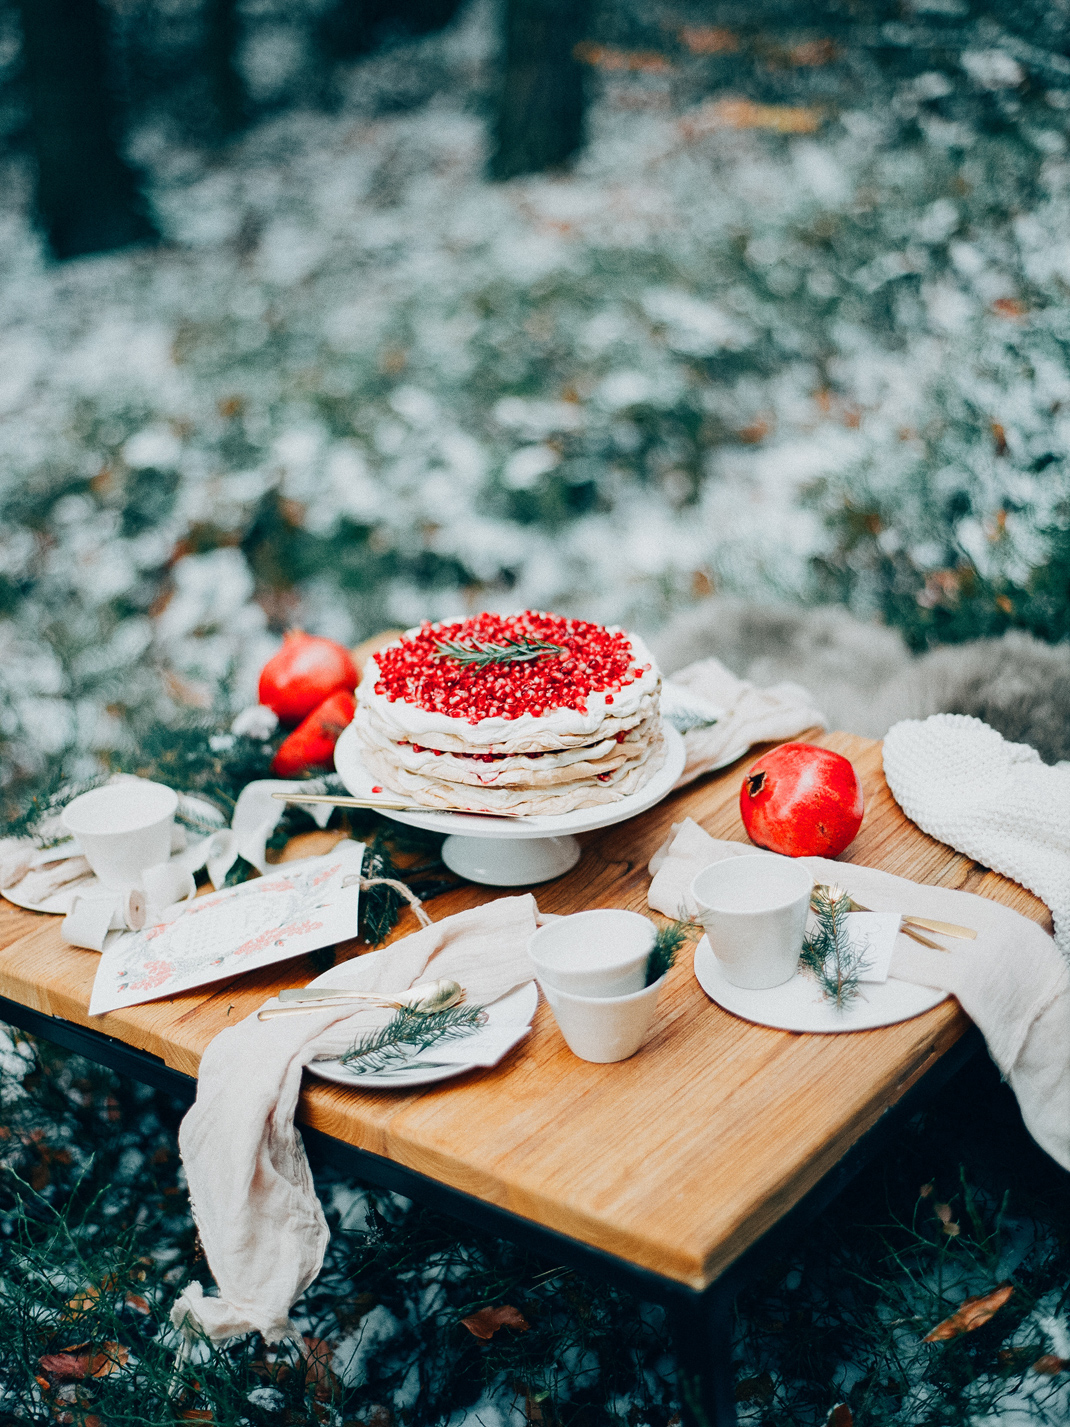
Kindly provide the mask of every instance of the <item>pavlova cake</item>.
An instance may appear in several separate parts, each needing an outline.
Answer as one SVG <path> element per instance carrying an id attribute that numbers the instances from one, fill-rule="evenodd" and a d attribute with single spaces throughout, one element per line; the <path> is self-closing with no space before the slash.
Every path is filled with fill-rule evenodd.
<path id="1" fill-rule="evenodd" d="M 367 769 L 385 786 L 431 808 L 523 814 L 558 814 L 618 800 L 639 789 L 662 764 L 665 754 L 659 715 L 660 678 L 649 651 L 638 637 L 615 628 L 528 610 L 515 616 L 484 614 L 464 620 L 422 624 L 368 658 L 358 692 L 354 725 Z"/>

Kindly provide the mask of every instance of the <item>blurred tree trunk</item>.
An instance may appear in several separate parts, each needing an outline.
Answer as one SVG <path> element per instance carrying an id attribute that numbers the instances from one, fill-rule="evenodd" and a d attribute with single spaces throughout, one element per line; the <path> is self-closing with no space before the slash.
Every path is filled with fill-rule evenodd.
<path id="1" fill-rule="evenodd" d="M 320 41 L 329 54 L 338 59 L 353 59 L 369 53 L 384 44 L 430 33 L 447 25 L 460 7 L 460 0 L 338 0 L 326 13 L 320 25 Z"/>
<path id="2" fill-rule="evenodd" d="M 237 66 L 237 55 L 241 32 L 236 0 L 206 0 L 204 15 L 205 67 L 211 103 L 214 111 L 214 127 L 219 138 L 224 140 L 238 133 L 248 121 L 248 116 L 244 84 Z"/>
<path id="3" fill-rule="evenodd" d="M 24 66 L 31 120 L 31 139 L 38 165 L 36 196 L 39 217 L 55 257 L 66 258 L 118 248 L 158 236 L 140 197 L 137 178 L 119 152 L 116 108 L 108 83 L 104 20 L 97 0 L 19 0 L 24 50 Z"/>
<path id="4" fill-rule="evenodd" d="M 501 180 L 523 174 L 543 171 L 564 163 L 582 147 L 584 135 L 583 69 L 573 53 L 575 45 L 583 38 L 590 9 L 589 0 L 505 0 L 505 61 L 495 125 L 495 149 L 490 162 L 491 177 Z"/>

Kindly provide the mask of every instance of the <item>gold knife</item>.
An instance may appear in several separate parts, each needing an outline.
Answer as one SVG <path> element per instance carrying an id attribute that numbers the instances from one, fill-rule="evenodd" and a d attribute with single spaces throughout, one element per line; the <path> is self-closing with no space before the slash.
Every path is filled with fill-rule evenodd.
<path id="1" fill-rule="evenodd" d="M 453 809 L 414 804 L 386 798 L 361 798 L 344 796 L 273 792 L 274 799 L 296 804 L 315 803 L 346 807 L 404 811 L 424 814 L 441 812 L 500 818 L 520 818 L 526 815 L 508 811 L 497 811 L 473 809 Z"/>

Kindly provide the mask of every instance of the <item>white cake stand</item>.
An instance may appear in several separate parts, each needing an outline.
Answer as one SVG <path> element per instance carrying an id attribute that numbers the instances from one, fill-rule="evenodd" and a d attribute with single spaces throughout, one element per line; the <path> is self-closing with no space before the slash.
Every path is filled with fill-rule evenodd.
<path id="1" fill-rule="evenodd" d="M 442 850 L 442 859 L 451 870 L 471 881 L 492 886 L 525 886 L 549 880 L 573 868 L 582 851 L 575 835 L 621 822 L 648 810 L 668 794 L 684 769 L 685 755 L 683 737 L 663 720 L 666 755 L 662 766 L 642 788 L 614 803 L 603 804 L 565 814 L 511 819 L 431 810 L 416 813 L 383 810 L 385 816 L 407 825 L 448 834 Z M 380 786 L 364 766 L 355 729 L 350 725 L 341 735 L 335 749 L 335 769 L 353 797 L 371 797 L 373 786 Z"/>

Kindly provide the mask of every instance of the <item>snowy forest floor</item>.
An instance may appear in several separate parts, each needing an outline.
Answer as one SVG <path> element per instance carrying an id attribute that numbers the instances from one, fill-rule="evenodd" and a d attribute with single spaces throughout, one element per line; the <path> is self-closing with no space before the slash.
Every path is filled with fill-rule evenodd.
<path id="1" fill-rule="evenodd" d="M 1070 433 L 1070 25 L 1053 5 L 895 4 L 607 8 L 589 47 L 589 141 L 573 172 L 492 185 L 483 177 L 495 63 L 492 8 L 474 3 L 445 32 L 334 71 L 331 109 L 302 108 L 302 48 L 265 0 L 249 72 L 292 84 L 284 103 L 223 151 L 198 146 L 165 111 L 143 111 L 130 137 L 166 241 L 159 247 L 52 266 L 32 225 L 25 160 L 5 156 L 0 199 L 0 794 L 12 816 L 33 790 L 127 754 L 153 720 L 249 703 L 256 671 L 289 623 L 347 640 L 421 617 L 531 604 L 652 629 L 712 591 L 809 601 L 832 598 L 902 631 L 915 649 L 1019 626 L 1053 640 L 1070 633 L 1066 455 Z M 659 1314 L 411 1207 L 320 1175 L 336 1230 L 330 1266 L 301 1308 L 308 1334 L 328 1344 L 332 1365 L 307 1377 L 252 1343 L 196 1364 L 197 1387 L 170 1399 L 169 1302 L 198 1263 L 174 1142 L 178 1106 L 14 1034 L 3 1058 L 0 1152 L 12 1172 L 1 1184 L 0 1420 L 104 1424 L 208 1419 L 222 1424 L 504 1422 L 665 1427 L 674 1414 L 671 1349 Z M 808 1427 L 845 1399 L 861 1425 L 1060 1424 L 1070 1418 L 1066 1183 L 1025 1138 L 1008 1092 L 987 1069 L 969 1069 L 822 1218 L 797 1259 L 780 1265 L 741 1303 L 737 1337 L 741 1421 Z M 963 1300 L 1007 1281 L 1015 1292 L 986 1326 L 941 1344 L 920 1338 Z M 516 1306 L 530 1328 L 502 1328 L 484 1344 L 459 1323 L 475 1307 Z M 18 65 L 5 35 L 0 66 Z"/>
<path id="2" fill-rule="evenodd" d="M 171 1379 L 177 1340 L 167 1315 L 178 1289 L 193 1276 L 211 1282 L 198 1251 L 174 1141 L 181 1105 L 73 1057 L 13 1035 L 4 1047 L 0 1141 L 7 1171 L 0 1186 L 4 1286 L 0 1299 L 0 1417 L 11 1423 L 157 1424 L 178 1418 L 244 1427 L 329 1423 L 368 1427 L 440 1423 L 484 1427 L 538 1422 L 548 1427 L 668 1427 L 678 1416 L 671 1345 L 660 1310 L 393 1196 L 378 1196 L 321 1169 L 316 1182 L 334 1231 L 327 1265 L 296 1313 L 313 1353 L 303 1370 L 288 1351 L 268 1352 L 258 1339 L 198 1354 L 185 1374 Z M 1028 1140 L 1011 1094 L 989 1063 L 969 1064 L 813 1225 L 794 1254 L 774 1264 L 738 1302 L 735 1341 L 739 1421 L 757 1427 L 820 1427 L 836 1403 L 849 1403 L 855 1424 L 906 1427 L 1061 1427 L 1070 1412 L 1069 1332 L 1070 1230 L 1064 1175 Z M 1014 1291 L 990 1321 L 946 1342 L 924 1343 L 922 1337 L 972 1295 L 987 1295 L 1008 1282 Z M 509 1306 L 527 1327 L 502 1326 L 484 1341 L 461 1323 L 472 1312 Z"/>

